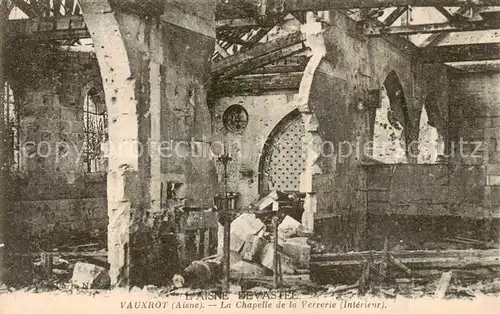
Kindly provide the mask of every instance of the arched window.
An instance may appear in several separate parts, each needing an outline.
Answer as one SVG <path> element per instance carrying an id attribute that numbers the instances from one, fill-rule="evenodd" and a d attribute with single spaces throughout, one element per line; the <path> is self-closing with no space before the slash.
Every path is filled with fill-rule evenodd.
<path id="1" fill-rule="evenodd" d="M 376 111 L 375 119 L 372 157 L 377 160 L 382 162 L 391 164 L 398 163 L 408 163 L 407 144 L 407 136 L 409 125 L 408 110 L 402 86 L 396 73 L 392 70 L 388 75 L 381 89 L 379 107 Z"/>
<path id="2" fill-rule="evenodd" d="M 2 100 L 3 110 L 2 114 L 5 127 L 5 134 L 7 154 L 8 156 L 7 162 L 7 166 L 12 170 L 19 170 L 19 161 L 20 156 L 19 143 L 19 133 L 20 127 L 18 109 L 18 105 L 14 95 L 13 91 L 6 81 L 3 87 L 3 95 Z"/>
<path id="3" fill-rule="evenodd" d="M 432 164 L 438 162 L 438 157 L 444 155 L 444 142 L 443 138 L 428 115 L 426 107 L 424 106 L 421 113 L 419 127 L 419 135 L 418 146 L 419 148 L 418 163 Z"/>
<path id="4" fill-rule="evenodd" d="M 101 94 L 96 88 L 91 88 L 85 97 L 83 114 L 84 122 L 84 166 L 86 172 L 97 172 L 106 171 L 107 165 L 101 149 L 101 144 L 107 142 L 107 118 L 105 106 Z"/>

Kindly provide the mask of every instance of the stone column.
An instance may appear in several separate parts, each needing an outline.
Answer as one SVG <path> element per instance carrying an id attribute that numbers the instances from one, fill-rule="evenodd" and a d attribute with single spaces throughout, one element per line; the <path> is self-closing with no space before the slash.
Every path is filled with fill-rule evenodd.
<path id="1" fill-rule="evenodd" d="M 163 158 L 156 146 L 158 141 L 194 141 L 203 145 L 208 144 L 203 139 L 206 132 L 210 133 L 210 116 L 206 102 L 206 90 L 210 80 L 211 57 L 215 41 L 214 1 L 185 0 L 168 2 L 163 12 L 136 14 L 142 7 L 130 5 L 133 0 L 129 0 L 123 3 L 104 0 L 80 0 L 85 21 L 93 40 L 101 72 L 108 114 L 109 152 L 107 189 L 109 222 L 108 231 L 108 256 L 112 285 L 125 287 L 150 283 L 161 285 L 168 278 L 162 276 L 172 269 L 171 261 L 164 260 L 165 245 L 176 245 L 170 241 L 162 241 L 160 225 L 164 217 L 161 206 L 160 191 L 162 184 L 172 180 L 174 176 L 184 178 L 186 199 L 191 206 L 203 207 L 208 205 L 213 197 L 211 177 L 216 178 L 209 160 L 171 157 Z"/>

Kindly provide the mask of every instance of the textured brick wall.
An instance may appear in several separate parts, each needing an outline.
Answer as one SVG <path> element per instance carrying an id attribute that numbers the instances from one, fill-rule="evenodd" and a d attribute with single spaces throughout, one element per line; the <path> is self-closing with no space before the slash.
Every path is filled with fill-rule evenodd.
<path id="1" fill-rule="evenodd" d="M 500 152 L 497 144 L 500 139 L 500 91 L 498 87 L 500 75 L 483 73 L 459 74 L 449 73 L 449 117 L 448 130 L 442 133 L 449 133 L 448 141 L 450 158 L 448 164 L 434 165 L 379 165 L 365 166 L 368 181 L 366 185 L 369 245 L 380 248 L 384 236 L 388 236 L 395 244 L 402 240 L 414 248 L 437 248 L 435 243 L 448 237 L 461 236 L 485 240 L 498 240 L 500 209 Z"/>
<path id="2" fill-rule="evenodd" d="M 87 53 L 64 52 L 38 46 L 29 46 L 20 48 L 11 47 L 11 57 L 8 64 L 9 73 L 8 80 L 14 91 L 19 105 L 20 137 L 20 157 L 19 170 L 12 174 L 12 183 L 9 187 L 10 208 L 8 214 L 8 219 L 11 230 L 9 239 L 21 245 L 15 248 L 20 251 L 26 243 L 44 246 L 56 245 L 63 240 L 69 241 L 71 237 L 89 235 L 93 229 L 99 229 L 104 239 L 107 225 L 106 200 L 106 173 L 85 173 L 82 149 L 84 138 L 84 125 L 83 118 L 84 100 L 89 89 L 101 86 L 99 69 L 95 57 Z"/>

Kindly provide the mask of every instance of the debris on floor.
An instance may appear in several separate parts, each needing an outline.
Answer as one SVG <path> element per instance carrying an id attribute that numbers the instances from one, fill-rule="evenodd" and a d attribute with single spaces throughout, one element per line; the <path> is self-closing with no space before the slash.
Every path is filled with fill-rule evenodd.
<path id="1" fill-rule="evenodd" d="M 103 267 L 92 264 L 80 262 L 77 262 L 74 268 L 72 277 L 70 282 L 75 286 L 80 288 L 101 289 L 105 289 L 109 288 L 110 283 L 110 279 L 107 270 Z"/>

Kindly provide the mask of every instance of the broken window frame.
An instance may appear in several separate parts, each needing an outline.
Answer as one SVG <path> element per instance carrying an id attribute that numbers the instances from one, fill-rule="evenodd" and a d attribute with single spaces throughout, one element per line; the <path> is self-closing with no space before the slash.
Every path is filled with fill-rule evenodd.
<path id="1" fill-rule="evenodd" d="M 7 158 L 6 163 L 7 168 L 13 171 L 18 171 L 20 168 L 20 128 L 19 105 L 12 89 L 8 82 L 5 82 L 3 87 L 2 100 L 2 119 L 6 132 L 5 138 L 9 148 L 6 155 Z"/>
<path id="2" fill-rule="evenodd" d="M 96 102 L 98 93 L 95 88 L 92 88 L 86 93 L 83 108 L 84 137 L 83 146 L 83 152 L 84 172 L 91 173 L 104 172 L 106 167 L 104 167 L 104 157 L 100 146 L 108 141 L 108 131 L 107 133 L 108 122 L 107 113 L 104 108 L 101 113 Z"/>

